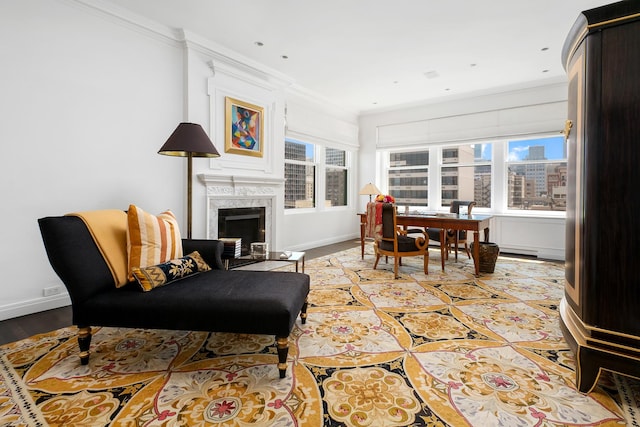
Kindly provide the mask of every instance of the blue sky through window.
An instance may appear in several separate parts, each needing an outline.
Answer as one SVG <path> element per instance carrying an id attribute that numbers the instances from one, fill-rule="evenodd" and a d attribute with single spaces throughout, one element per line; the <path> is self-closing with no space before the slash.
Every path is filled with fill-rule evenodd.
<path id="1" fill-rule="evenodd" d="M 525 160 L 530 152 L 530 147 L 543 147 L 544 151 L 544 156 L 546 160 L 562 160 L 566 158 L 564 151 L 564 136 L 557 136 L 555 137 L 540 138 L 534 139 L 513 141 L 509 141 L 508 146 L 508 161 L 518 161 Z"/>

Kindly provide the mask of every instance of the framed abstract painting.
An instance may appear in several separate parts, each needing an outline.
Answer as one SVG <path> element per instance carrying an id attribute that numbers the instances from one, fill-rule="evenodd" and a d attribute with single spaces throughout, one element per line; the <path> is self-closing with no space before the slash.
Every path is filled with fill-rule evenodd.
<path id="1" fill-rule="evenodd" d="M 229 97 L 225 97 L 225 152 L 228 153 L 259 157 L 263 157 L 264 139 L 264 108 L 235 99 Z"/>

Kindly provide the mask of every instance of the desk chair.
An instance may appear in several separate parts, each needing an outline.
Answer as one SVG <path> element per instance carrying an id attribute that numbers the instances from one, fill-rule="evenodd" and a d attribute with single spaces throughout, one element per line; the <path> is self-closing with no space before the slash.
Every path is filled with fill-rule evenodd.
<path id="1" fill-rule="evenodd" d="M 374 265 L 374 269 L 376 269 L 381 256 L 390 256 L 394 257 L 394 275 L 395 279 L 399 278 L 398 270 L 402 257 L 417 256 L 423 256 L 424 273 L 428 275 L 428 262 L 429 258 L 428 247 L 428 237 L 424 231 L 420 237 L 408 237 L 406 231 L 398 227 L 396 219 L 396 205 L 389 203 L 384 203 L 382 206 L 382 230 L 381 235 L 374 243 L 374 248 L 376 259 Z"/>
<path id="2" fill-rule="evenodd" d="M 462 230 L 458 231 L 458 241 L 456 246 L 456 238 L 454 230 L 447 230 L 445 233 L 445 241 L 441 242 L 441 234 L 439 228 L 429 228 L 427 232 L 430 240 L 440 242 L 442 255 L 447 257 L 452 248 L 455 250 L 455 259 L 457 262 L 459 245 L 463 243 L 466 254 L 470 260 L 471 258 L 467 238 L 467 230 Z M 476 204 L 474 201 L 465 201 L 453 200 L 450 207 L 450 212 L 458 214 L 460 213 L 460 207 L 464 206 L 468 206 L 468 214 L 471 215 L 472 209 Z"/>

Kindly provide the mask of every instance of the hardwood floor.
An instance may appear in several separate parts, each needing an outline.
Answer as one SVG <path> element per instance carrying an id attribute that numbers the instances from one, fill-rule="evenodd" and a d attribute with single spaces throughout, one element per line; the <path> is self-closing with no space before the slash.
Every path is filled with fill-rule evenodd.
<path id="1" fill-rule="evenodd" d="M 71 306 L 59 308 L 6 320 L 0 322 L 0 345 L 16 341 L 41 333 L 47 332 L 64 327 L 72 325 L 72 313 Z M 321 247 L 311 249 L 306 251 L 306 260 L 321 257 L 336 252 L 354 247 L 358 247 L 361 244 L 359 238 Z"/>

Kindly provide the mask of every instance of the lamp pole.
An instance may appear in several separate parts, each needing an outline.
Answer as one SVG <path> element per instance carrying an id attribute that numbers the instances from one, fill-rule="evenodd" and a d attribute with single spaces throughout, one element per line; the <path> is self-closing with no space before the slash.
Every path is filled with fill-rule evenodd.
<path id="1" fill-rule="evenodd" d="M 187 210 L 187 238 L 191 240 L 192 234 L 192 163 L 193 153 L 188 151 L 187 156 Z"/>

